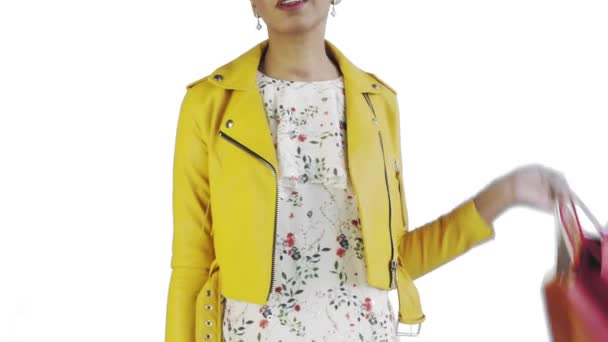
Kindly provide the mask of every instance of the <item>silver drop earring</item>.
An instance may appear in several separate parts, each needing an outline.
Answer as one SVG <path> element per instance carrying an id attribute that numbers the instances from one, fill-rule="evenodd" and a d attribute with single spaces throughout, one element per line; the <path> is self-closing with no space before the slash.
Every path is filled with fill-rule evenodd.
<path id="1" fill-rule="evenodd" d="M 262 26 L 260 22 L 260 17 L 258 14 L 257 19 L 257 23 L 256 28 L 257 30 L 261 30 Z"/>
<path id="2" fill-rule="evenodd" d="M 331 14 L 334 18 L 336 15 L 335 4 L 335 0 L 331 0 L 331 5 L 332 7 Z"/>

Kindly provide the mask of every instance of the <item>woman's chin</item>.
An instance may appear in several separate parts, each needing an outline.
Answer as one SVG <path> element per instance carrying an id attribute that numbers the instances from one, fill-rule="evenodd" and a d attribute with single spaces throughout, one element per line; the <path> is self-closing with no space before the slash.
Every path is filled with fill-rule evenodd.
<path id="1" fill-rule="evenodd" d="M 290 22 L 280 26 L 273 31 L 283 34 L 295 34 L 308 32 L 313 30 L 313 24 L 308 22 L 302 21 L 293 20 Z"/>

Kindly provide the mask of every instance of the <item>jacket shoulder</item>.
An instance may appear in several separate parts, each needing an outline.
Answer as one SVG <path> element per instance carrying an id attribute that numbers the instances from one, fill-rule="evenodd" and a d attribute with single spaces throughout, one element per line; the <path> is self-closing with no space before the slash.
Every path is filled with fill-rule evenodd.
<path id="1" fill-rule="evenodd" d="M 201 78 L 188 84 L 187 84 L 186 88 L 188 89 L 192 88 L 197 85 L 205 83 L 209 78 L 211 76 L 209 75 L 206 76 Z"/>
<path id="2" fill-rule="evenodd" d="M 379 83 L 383 85 L 386 89 L 390 90 L 393 94 L 393 95 L 397 95 L 397 91 L 386 82 L 373 73 L 369 72 L 365 72 Z"/>

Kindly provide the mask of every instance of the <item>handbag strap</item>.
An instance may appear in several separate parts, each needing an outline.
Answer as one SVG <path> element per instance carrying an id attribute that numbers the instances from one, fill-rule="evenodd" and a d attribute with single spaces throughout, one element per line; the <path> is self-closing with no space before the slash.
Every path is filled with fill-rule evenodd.
<path id="1" fill-rule="evenodd" d="M 606 228 L 601 225 L 597 219 L 591 212 L 587 206 L 581 201 L 579 196 L 575 195 L 577 194 L 573 192 L 571 192 L 571 196 L 574 201 L 584 212 L 600 235 L 604 232 L 605 232 Z M 574 205 L 574 203 L 571 204 Z"/>
<path id="2" fill-rule="evenodd" d="M 566 272 L 568 268 L 576 269 L 578 268 L 584 234 L 580 222 L 576 208 L 576 204 L 581 208 L 589 220 L 600 235 L 600 239 L 604 240 L 608 235 L 605 228 L 599 222 L 589 209 L 576 193 L 571 190 L 568 195 L 554 196 L 554 215 L 557 229 L 558 247 L 558 264 L 557 268 L 559 272 Z M 570 258 L 565 258 L 567 254 Z M 567 213 L 564 209 L 568 209 Z M 561 204 L 564 203 L 565 207 Z"/>
<path id="3" fill-rule="evenodd" d="M 579 234 L 571 234 L 568 230 L 568 228 L 572 228 L 572 225 L 568 225 L 564 218 L 564 212 L 562 211 L 561 202 L 564 199 L 557 196 L 554 197 L 554 213 L 557 241 L 557 269 L 558 273 L 564 274 L 568 273 L 571 268 L 578 266 L 578 258 L 579 252 L 576 248 L 577 244 L 572 239 Z M 574 207 L 571 208 L 575 210 Z"/>

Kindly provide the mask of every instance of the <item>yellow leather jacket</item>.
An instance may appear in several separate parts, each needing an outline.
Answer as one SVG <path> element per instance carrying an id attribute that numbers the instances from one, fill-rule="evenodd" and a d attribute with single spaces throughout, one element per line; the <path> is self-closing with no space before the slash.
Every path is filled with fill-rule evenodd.
<path id="1" fill-rule="evenodd" d="M 240 56 L 201 79 L 188 85 L 179 115 L 174 155 L 172 271 L 168 296 L 166 324 L 166 342 L 221 341 L 223 306 L 226 297 L 264 305 L 276 279 L 273 255 L 277 217 L 277 159 L 262 101 L 255 82 L 255 74 L 268 40 L 264 40 Z M 398 289 L 400 323 L 414 324 L 422 322 L 424 318 L 414 280 L 463 253 L 478 243 L 493 237 L 493 227 L 482 219 L 471 199 L 436 220 L 408 232 L 408 217 L 400 170 L 402 166 L 398 104 L 395 90 L 374 75 L 359 69 L 332 43 L 325 40 L 327 52 L 339 66 L 345 83 L 348 170 L 357 196 L 369 285 L 382 289 Z"/>

